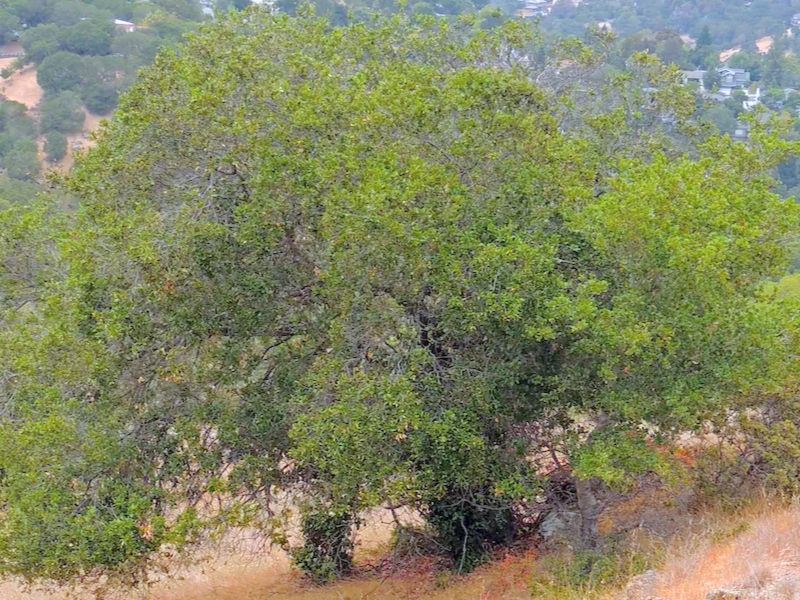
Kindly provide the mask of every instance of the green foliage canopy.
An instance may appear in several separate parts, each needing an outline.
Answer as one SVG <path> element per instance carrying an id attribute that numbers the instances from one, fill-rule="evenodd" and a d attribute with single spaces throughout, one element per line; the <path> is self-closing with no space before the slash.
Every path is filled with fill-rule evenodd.
<path id="1" fill-rule="evenodd" d="M 82 108 L 82 100 L 75 92 L 65 91 L 45 98 L 41 104 L 41 115 L 40 126 L 43 133 L 55 131 L 62 133 L 74 133 L 80 131 L 86 118 Z"/>

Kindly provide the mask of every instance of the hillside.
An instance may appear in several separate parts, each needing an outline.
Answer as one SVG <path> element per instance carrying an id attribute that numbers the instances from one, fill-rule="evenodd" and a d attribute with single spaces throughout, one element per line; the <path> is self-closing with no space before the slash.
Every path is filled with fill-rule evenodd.
<path id="1" fill-rule="evenodd" d="M 36 79 L 36 68 L 29 66 L 14 73 L 0 83 L 0 98 L 20 103 L 27 107 L 31 115 L 38 117 L 38 109 L 44 94 Z M 80 149 L 86 149 L 91 146 L 90 134 L 99 126 L 102 116 L 95 115 L 84 109 L 85 119 L 81 128 L 78 132 L 67 135 L 67 152 L 65 157 L 56 163 L 47 162 L 42 148 L 44 138 L 40 136 L 36 139 L 40 149 L 39 154 L 39 160 L 43 170 L 54 169 L 63 172 L 67 172 L 74 162 L 73 156 L 74 152 Z M 0 47 L 0 53 L 15 52 L 19 50 L 19 46 L 9 44 Z M 0 58 L 0 70 L 9 66 L 14 62 L 15 58 Z"/>

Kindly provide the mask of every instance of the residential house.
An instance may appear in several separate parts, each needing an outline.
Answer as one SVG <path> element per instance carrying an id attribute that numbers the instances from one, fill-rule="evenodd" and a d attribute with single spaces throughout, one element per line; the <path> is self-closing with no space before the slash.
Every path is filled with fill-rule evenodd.
<path id="1" fill-rule="evenodd" d="M 724 67 L 717 69 L 721 77 L 720 86 L 720 90 L 730 90 L 743 88 L 750 86 L 750 73 L 740 68 Z"/>
<path id="2" fill-rule="evenodd" d="M 798 13 L 793 15 L 790 22 L 792 27 L 795 27 L 800 28 L 800 13 Z"/>
<path id="3" fill-rule="evenodd" d="M 528 18 L 548 15 L 552 9 L 555 2 L 552 0 L 522 0 L 523 7 L 516 12 L 516 15 L 523 18 Z"/>
<path id="4" fill-rule="evenodd" d="M 743 103 L 743 108 L 748 111 L 752 109 L 757 105 L 761 103 L 761 98 L 764 92 L 764 88 L 756 88 L 754 93 L 747 92 L 747 96 Z"/>
<path id="5" fill-rule="evenodd" d="M 115 28 L 122 30 L 128 33 L 135 31 L 136 25 L 133 23 L 118 19 L 115 19 L 113 22 Z"/>
<path id="6" fill-rule="evenodd" d="M 695 82 L 699 84 L 700 88 L 704 88 L 704 77 L 707 71 L 701 70 L 684 70 L 683 73 L 683 79 L 685 84 Z"/>

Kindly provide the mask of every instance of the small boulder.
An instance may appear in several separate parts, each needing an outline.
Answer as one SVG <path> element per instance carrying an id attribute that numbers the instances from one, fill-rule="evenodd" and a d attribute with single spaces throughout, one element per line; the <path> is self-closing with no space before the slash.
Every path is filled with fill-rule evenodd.
<path id="1" fill-rule="evenodd" d="M 655 600 L 654 591 L 657 579 L 657 573 L 653 570 L 649 570 L 632 578 L 625 588 L 625 600 Z"/>
<path id="2" fill-rule="evenodd" d="M 580 523 L 580 516 L 576 513 L 565 511 L 552 511 L 543 519 L 539 526 L 539 533 L 544 541 L 552 545 L 568 544 L 579 537 Z"/>

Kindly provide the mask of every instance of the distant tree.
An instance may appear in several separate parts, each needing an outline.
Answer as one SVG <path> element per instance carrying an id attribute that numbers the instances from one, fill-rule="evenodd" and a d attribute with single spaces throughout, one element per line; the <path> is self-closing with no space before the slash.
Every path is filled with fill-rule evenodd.
<path id="1" fill-rule="evenodd" d="M 435 15 L 435 10 L 432 4 L 423 0 L 413 4 L 411 8 L 412 14 L 417 15 Z"/>
<path id="2" fill-rule="evenodd" d="M 86 18 L 100 20 L 110 18 L 110 13 L 99 10 L 96 6 L 77 0 L 59 0 L 53 4 L 51 22 L 61 27 L 67 27 L 75 25 L 81 22 L 81 20 Z"/>
<path id="3" fill-rule="evenodd" d="M 149 25 L 149 29 L 157 33 L 162 42 L 168 44 L 177 43 L 181 41 L 185 33 L 193 30 L 194 26 L 190 23 L 165 20 L 159 20 Z"/>
<path id="4" fill-rule="evenodd" d="M 184 20 L 193 21 L 200 21 L 204 18 L 198 3 L 194 0 L 154 0 L 153 3 L 168 12 Z"/>
<path id="5" fill-rule="evenodd" d="M 8 0 L 5 4 L 5 9 L 16 16 L 25 27 L 32 28 L 49 21 L 52 9 L 52 7 L 48 0 Z"/>
<path id="6" fill-rule="evenodd" d="M 37 64 L 41 63 L 45 58 L 59 51 L 59 42 L 60 28 L 53 24 L 46 24 L 29 29 L 23 32 L 20 38 L 21 45 L 25 51 L 25 55 L 26 59 Z"/>
<path id="7" fill-rule="evenodd" d="M 73 133 L 80 130 L 86 117 L 82 109 L 82 100 L 75 92 L 68 91 L 48 96 L 41 103 L 41 116 L 40 125 L 43 132 L 57 131 L 63 133 Z"/>
<path id="8" fill-rule="evenodd" d="M 133 31 L 124 35 L 120 35 L 113 38 L 111 48 L 112 54 L 119 54 L 125 57 L 139 58 L 141 62 L 148 62 L 153 59 L 160 42 L 158 38 L 149 33 L 141 31 Z"/>
<path id="9" fill-rule="evenodd" d="M 0 102 L 0 123 L 4 128 L 8 119 L 10 119 L 24 116 L 28 108 L 24 104 L 14 101 L 4 100 Z"/>
<path id="10" fill-rule="evenodd" d="M 41 169 L 38 157 L 38 153 L 36 143 L 31 140 L 19 140 L 14 146 L 11 151 L 3 155 L 2 164 L 7 175 L 13 179 L 24 180 L 34 180 L 39 174 Z"/>
<path id="11" fill-rule="evenodd" d="M 737 121 L 731 110 L 723 104 L 717 104 L 704 112 L 703 117 L 717 127 L 722 134 L 733 134 L 737 126 Z"/>
<path id="12" fill-rule="evenodd" d="M 790 91 L 784 102 L 784 106 L 791 109 L 796 110 L 800 107 L 800 93 L 794 91 Z"/>
<path id="13" fill-rule="evenodd" d="M 721 82 L 721 76 L 716 68 L 707 69 L 703 77 L 703 84 L 705 89 L 710 91 L 717 90 Z"/>
<path id="14" fill-rule="evenodd" d="M 117 90 L 111 85 L 100 83 L 95 83 L 81 88 L 81 96 L 88 110 L 94 114 L 103 115 L 108 114 L 116 107 L 118 95 Z"/>
<path id="15" fill-rule="evenodd" d="M 623 62 L 637 52 L 645 51 L 652 52 L 655 50 L 657 43 L 655 36 L 651 30 L 641 30 L 623 39 L 620 46 L 620 57 Z"/>
<path id="16" fill-rule="evenodd" d="M 113 26 L 109 23 L 102 23 L 92 20 L 83 20 L 70 27 L 62 28 L 59 33 L 60 49 L 80 55 L 104 55 L 109 53 L 111 48 L 111 32 Z"/>
<path id="17" fill-rule="evenodd" d="M 764 60 L 764 66 L 762 80 L 767 87 L 783 87 L 785 83 L 784 81 L 786 74 L 787 66 L 785 57 L 777 52 L 770 52 Z"/>
<path id="18" fill-rule="evenodd" d="M 684 42 L 678 35 L 674 36 L 659 42 L 656 47 L 656 53 L 663 62 L 667 63 L 674 63 L 680 65 L 684 64 L 685 56 Z"/>
<path id="19" fill-rule="evenodd" d="M 42 187 L 29 182 L 17 179 L 12 179 L 7 176 L 0 175 L 0 199 L 8 203 L 21 204 L 27 204 L 36 198 L 36 196 L 42 192 Z"/>
<path id="20" fill-rule="evenodd" d="M 0 44 L 5 44 L 15 39 L 21 30 L 21 25 L 19 19 L 14 15 L 5 10 L 0 10 Z"/>
<path id="21" fill-rule="evenodd" d="M 743 90 L 737 89 L 732 92 L 731 97 L 726 100 L 724 104 L 736 118 L 744 111 L 744 103 L 747 99 L 747 95 Z"/>
<path id="22" fill-rule="evenodd" d="M 51 93 L 56 93 L 73 89 L 80 85 L 85 75 L 85 68 L 83 58 L 75 53 L 60 51 L 45 58 L 37 70 L 37 81 L 44 91 Z"/>
<path id="23" fill-rule="evenodd" d="M 501 10 L 500 9 L 491 7 L 487 5 L 484 8 L 480 9 L 479 16 L 480 19 L 479 24 L 480 28 L 485 29 L 489 29 L 500 26 L 506 20 Z"/>
<path id="24" fill-rule="evenodd" d="M 34 122 L 26 113 L 26 107 L 19 103 L 11 101 L 3 101 L 0 105 L 0 144 L 0 155 L 7 154 L 16 144 L 19 140 L 31 140 L 35 138 L 36 134 L 36 126 Z"/>
<path id="25" fill-rule="evenodd" d="M 762 97 L 763 104 L 772 110 L 780 110 L 783 108 L 786 95 L 782 88 L 771 88 L 766 91 Z"/>
<path id="26" fill-rule="evenodd" d="M 5 124 L 4 130 L 13 137 L 21 139 L 30 139 L 36 136 L 36 127 L 34 122 L 28 115 L 20 115 L 8 119 Z"/>
<path id="27" fill-rule="evenodd" d="M 752 81 L 756 82 L 761 80 L 763 68 L 764 60 L 758 53 L 739 52 L 735 54 L 727 61 L 727 65 L 734 68 L 741 68 L 746 70 L 750 73 Z"/>
<path id="28" fill-rule="evenodd" d="M 696 41 L 697 47 L 704 47 L 711 46 L 713 42 L 710 30 L 707 24 L 702 29 Z"/>
<path id="29" fill-rule="evenodd" d="M 48 161 L 53 162 L 57 162 L 64 158 L 67 152 L 67 145 L 68 141 L 66 137 L 63 133 L 56 131 L 50 131 L 45 136 L 44 150 Z"/>
<path id="30" fill-rule="evenodd" d="M 116 18 L 130 21 L 132 18 L 135 5 L 140 4 L 137 2 L 132 2 L 129 0 L 92 0 L 91 4 L 98 8 L 111 14 Z"/>

